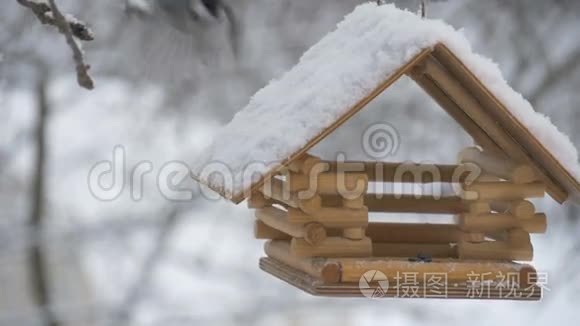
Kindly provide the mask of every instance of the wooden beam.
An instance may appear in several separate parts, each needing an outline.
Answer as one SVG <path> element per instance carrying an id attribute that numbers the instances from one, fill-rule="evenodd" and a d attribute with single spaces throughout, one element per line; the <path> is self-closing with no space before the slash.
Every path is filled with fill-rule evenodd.
<path id="1" fill-rule="evenodd" d="M 507 232 L 508 233 L 507 240 L 511 247 L 514 248 L 523 248 L 532 247 L 530 234 L 526 231 L 522 229 L 512 229 Z"/>
<path id="2" fill-rule="evenodd" d="M 353 209 L 338 207 L 324 207 L 311 214 L 306 213 L 296 209 L 288 209 L 288 220 L 292 223 L 304 224 L 312 222 L 317 222 L 328 228 L 345 228 L 360 227 L 365 228 L 368 224 L 368 212 L 366 208 L 358 209 Z"/>
<path id="3" fill-rule="evenodd" d="M 446 67 L 469 92 L 475 96 L 485 109 L 494 119 L 498 123 L 519 143 L 522 150 L 515 152 L 507 152 L 505 153 L 519 162 L 521 158 L 533 164 L 541 174 L 543 182 L 547 184 L 551 196 L 556 200 L 561 203 L 567 199 L 569 191 L 578 194 L 580 190 L 580 183 L 550 153 L 528 129 L 504 106 L 462 62 L 443 44 L 439 44 L 434 48 L 433 56 Z M 520 154 L 525 153 L 525 157 Z"/>
<path id="4" fill-rule="evenodd" d="M 463 110 L 501 147 L 504 152 L 509 154 L 516 162 L 521 163 L 532 162 L 525 150 L 496 122 L 473 96 L 469 92 L 466 88 L 462 85 L 444 68 L 431 56 L 425 61 L 424 68 L 424 72 L 431 77 L 444 92 Z M 534 166 L 534 171 L 537 175 L 541 175 L 541 172 L 537 166 Z M 549 179 L 550 184 L 555 185 Z"/>
<path id="5" fill-rule="evenodd" d="M 546 187 L 543 183 L 519 184 L 515 184 L 508 182 L 484 182 L 480 183 L 474 183 L 470 185 L 465 185 L 463 190 L 462 197 L 466 200 L 492 201 L 501 200 L 518 200 L 528 198 L 541 198 L 545 196 Z"/>
<path id="6" fill-rule="evenodd" d="M 410 162 L 387 162 L 349 161 L 341 162 L 325 161 L 330 167 L 330 172 L 336 173 L 342 171 L 355 171 L 368 175 L 368 181 L 374 182 L 401 183 L 432 183 L 436 182 L 447 183 L 456 183 L 465 181 L 466 175 L 461 165 L 439 164 L 418 164 Z M 356 172 L 346 172 L 347 174 Z"/>
<path id="7" fill-rule="evenodd" d="M 272 199 L 277 201 L 282 202 L 291 207 L 299 208 L 299 200 L 297 194 L 289 191 L 289 189 L 284 181 L 274 178 L 273 178 L 260 190 L 263 195 L 268 199 Z"/>
<path id="8" fill-rule="evenodd" d="M 263 194 L 260 192 L 255 192 L 257 193 L 253 193 L 248 199 L 248 203 L 247 201 L 248 208 L 253 209 L 263 208 L 264 207 L 271 206 L 274 202 L 273 200 L 265 198 Z"/>
<path id="9" fill-rule="evenodd" d="M 430 54 L 431 49 L 424 49 L 407 62 L 404 66 L 388 76 L 386 80 L 380 84 L 351 108 L 331 125 L 309 141 L 305 146 L 295 152 L 276 169 L 264 175 L 260 181 L 255 183 L 250 189 L 247 189 L 239 195 L 230 199 L 235 203 L 239 203 L 244 199 L 244 195 L 260 189 L 266 181 L 270 179 L 281 169 L 283 169 L 297 159 L 301 158 L 305 154 L 313 147 L 321 141 L 365 107 L 372 101 L 400 78 L 406 74 L 421 61 Z M 216 189 L 220 194 L 225 195 L 224 190 Z"/>
<path id="10" fill-rule="evenodd" d="M 529 261 L 533 260 L 533 249 L 531 244 L 519 246 L 513 246 L 512 244 L 498 241 L 492 241 L 494 242 L 476 243 L 462 243 L 458 244 L 457 249 L 459 259 L 497 260 L 506 260 Z"/>
<path id="11" fill-rule="evenodd" d="M 340 281 L 340 265 L 336 262 L 330 262 L 323 258 L 322 259 L 314 258 L 301 258 L 291 255 L 289 242 L 283 241 L 267 241 L 264 247 L 265 252 L 268 257 L 275 259 L 289 266 L 302 271 L 327 283 L 336 283 Z"/>
<path id="12" fill-rule="evenodd" d="M 464 112 L 501 148 L 505 151 L 512 150 L 516 150 L 521 152 L 521 150 L 489 116 L 485 112 L 480 103 L 475 100 L 463 86 L 444 68 L 430 55 L 422 64 L 423 73 L 433 80 L 438 87 Z"/>
<path id="13" fill-rule="evenodd" d="M 266 198 L 270 198 L 283 203 L 288 206 L 301 209 L 306 212 L 314 212 L 321 208 L 321 198 L 317 195 L 310 196 L 309 198 L 301 199 L 296 192 L 290 192 L 285 182 L 279 179 L 273 178 L 260 190 Z"/>
<path id="14" fill-rule="evenodd" d="M 451 224 L 429 224 L 407 223 L 370 223 L 366 231 L 367 236 L 372 239 L 374 243 L 398 243 L 433 244 L 445 244 L 461 242 L 480 242 L 484 241 L 484 235 L 481 233 L 471 233 L 461 230 L 457 225 Z"/>
<path id="15" fill-rule="evenodd" d="M 366 193 L 369 179 L 365 173 L 342 173 L 326 172 L 322 173 L 309 175 L 299 174 L 289 174 L 288 181 L 289 190 L 292 191 L 307 190 L 319 194 L 339 194 L 343 197 L 354 199 L 359 197 Z"/>
<path id="16" fill-rule="evenodd" d="M 535 269 L 531 265 L 508 262 L 501 262 L 479 261 L 475 260 L 467 261 L 444 259 L 435 259 L 430 263 L 417 262 L 413 263 L 406 259 L 394 258 L 376 258 L 370 259 L 342 258 L 333 260 L 340 264 L 342 272 L 341 282 L 357 284 L 366 272 L 374 270 L 382 272 L 376 276 L 375 281 L 379 281 L 384 280 L 381 275 L 385 275 L 388 281 L 394 281 L 396 276 L 401 276 L 405 273 L 410 273 L 417 276 L 417 280 L 422 284 L 428 281 L 430 275 L 439 275 L 443 277 L 443 281 L 447 281 L 448 286 L 454 283 L 462 283 L 479 278 L 480 281 L 505 281 L 504 277 L 506 277 L 514 282 L 527 286 L 528 280 L 534 280 L 537 274 Z"/>
<path id="17" fill-rule="evenodd" d="M 500 153 L 502 152 L 501 148 L 487 135 L 484 130 L 479 127 L 462 109 L 441 90 L 435 82 L 421 71 L 417 71 L 410 75 L 413 80 L 443 108 L 477 143 L 487 150 Z"/>
<path id="18" fill-rule="evenodd" d="M 313 170 L 316 169 L 320 171 L 324 171 L 326 166 L 322 166 L 320 158 L 311 155 L 307 153 L 303 153 L 301 157 L 289 163 L 287 167 L 289 170 L 297 174 L 310 175 Z"/>
<path id="19" fill-rule="evenodd" d="M 419 255 L 436 258 L 455 258 L 458 256 L 454 245 L 450 244 L 423 244 L 401 243 L 373 243 L 373 257 L 403 257 L 414 258 Z"/>
<path id="20" fill-rule="evenodd" d="M 366 209 L 366 207 L 364 201 L 364 195 L 360 196 L 361 197 L 351 199 L 345 198 L 341 198 L 343 208 L 358 209 Z M 338 205 L 331 205 L 334 206 L 340 206 Z"/>
<path id="21" fill-rule="evenodd" d="M 369 212 L 407 213 L 432 214 L 456 214 L 465 212 L 466 208 L 465 203 L 460 197 L 442 197 L 438 199 L 428 196 L 417 197 L 413 195 L 399 195 L 367 194 L 365 197 L 365 204 L 368 208 Z M 331 199 L 324 197 L 323 200 L 324 203 Z"/>
<path id="22" fill-rule="evenodd" d="M 370 238 L 365 238 L 361 240 L 351 240 L 340 237 L 328 237 L 326 240 L 316 246 L 312 246 L 302 239 L 292 239 L 290 247 L 293 255 L 300 257 L 371 257 L 373 248 Z"/>
<path id="23" fill-rule="evenodd" d="M 473 147 L 463 149 L 459 155 L 461 163 L 473 163 L 479 166 L 484 172 L 518 184 L 529 183 L 534 182 L 539 180 L 539 177 L 531 166 L 523 164 L 518 164 L 512 161 L 507 156 L 482 152 L 479 148 Z"/>
<path id="24" fill-rule="evenodd" d="M 292 223 L 289 219 L 286 211 L 273 207 L 268 207 L 256 210 L 255 215 L 257 218 L 269 226 L 296 238 L 303 238 L 308 244 L 315 245 L 321 243 L 326 239 L 326 230 L 322 224 L 314 222 L 303 224 Z"/>
<path id="25" fill-rule="evenodd" d="M 366 232 L 364 228 L 347 228 L 342 230 L 342 237 L 352 240 L 362 240 L 365 236 L 365 232 Z"/>
<path id="26" fill-rule="evenodd" d="M 530 218 L 534 216 L 535 212 L 535 205 L 531 202 L 527 200 L 517 200 L 513 201 L 506 201 L 492 202 L 491 205 L 493 210 L 499 213 L 509 213 L 519 218 Z"/>
<path id="27" fill-rule="evenodd" d="M 467 204 L 467 212 L 474 215 L 487 214 L 491 213 L 491 206 L 488 202 L 480 201 L 475 201 Z"/>
<path id="28" fill-rule="evenodd" d="M 547 219 L 545 214 L 536 214 L 531 218 L 518 218 L 510 214 L 495 214 L 479 215 L 464 214 L 457 216 L 457 223 L 460 229 L 471 232 L 490 232 L 506 230 L 514 228 L 520 228 L 530 233 L 545 233 L 547 228 Z"/>
<path id="29" fill-rule="evenodd" d="M 461 230 L 456 225 L 438 224 L 389 223 L 373 222 L 369 224 L 365 232 L 366 236 L 370 238 L 375 243 L 394 243 L 403 244 L 407 243 L 426 244 L 443 244 L 456 243 L 461 241 L 470 242 L 481 242 L 485 240 L 483 233 L 472 233 Z M 254 232 L 256 239 L 285 240 L 289 241 L 293 238 L 285 233 L 269 226 L 261 221 L 257 220 L 254 227 Z M 342 229 L 329 229 L 326 236 L 333 237 L 340 237 L 343 233 Z"/>
<path id="30" fill-rule="evenodd" d="M 291 236 L 281 231 L 271 227 L 259 220 L 254 220 L 254 238 L 262 240 L 284 240 L 289 241 L 293 238 Z"/>

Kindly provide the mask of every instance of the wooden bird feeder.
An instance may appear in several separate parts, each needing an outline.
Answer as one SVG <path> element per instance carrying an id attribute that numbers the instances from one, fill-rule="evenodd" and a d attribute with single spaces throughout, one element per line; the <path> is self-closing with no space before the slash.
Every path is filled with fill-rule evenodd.
<path id="1" fill-rule="evenodd" d="M 445 297 L 526 300 L 538 300 L 542 294 L 536 270 L 529 263 L 534 258 L 530 234 L 547 232 L 547 216 L 537 210 L 529 198 L 543 198 L 546 193 L 560 203 L 579 194 L 580 184 L 549 150 L 444 43 L 440 42 L 420 51 L 395 70 L 388 73 L 380 84 L 313 137 L 305 140 L 301 148 L 282 158 L 280 163 L 265 171 L 241 193 L 234 194 L 206 180 L 194 171 L 194 177 L 237 203 L 247 198 L 248 206 L 255 211 L 255 238 L 265 240 L 265 257 L 260 260 L 260 268 L 280 279 L 313 295 L 350 297 L 365 295 L 364 289 L 389 297 L 403 297 L 401 285 L 395 286 L 394 281 L 413 276 L 419 297 L 441 292 L 441 285 L 445 287 Z M 448 113 L 473 139 L 476 145 L 460 152 L 455 165 L 428 165 L 374 161 L 360 162 L 326 161 L 307 153 L 310 149 L 334 131 L 402 76 L 409 76 Z M 442 197 L 368 193 L 368 182 L 403 183 L 451 183 L 461 190 L 454 196 Z M 455 216 L 455 224 L 376 223 L 369 221 L 369 212 L 389 213 L 448 214 Z M 475 286 L 485 285 L 484 295 L 473 295 Z M 365 273 L 375 271 L 379 278 L 365 279 Z M 430 279 L 434 274 L 440 277 L 437 284 Z M 387 289 L 380 283 L 386 279 L 390 285 Z M 508 285 L 513 296 L 506 295 Z"/>

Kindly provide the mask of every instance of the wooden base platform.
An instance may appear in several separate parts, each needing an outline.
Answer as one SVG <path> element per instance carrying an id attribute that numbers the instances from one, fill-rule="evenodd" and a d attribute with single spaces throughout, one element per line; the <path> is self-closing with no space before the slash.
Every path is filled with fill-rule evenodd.
<path id="1" fill-rule="evenodd" d="M 535 285 L 524 289 L 513 289 L 489 283 L 481 284 L 453 283 L 441 285 L 441 283 L 435 284 L 405 283 L 400 285 L 394 284 L 387 284 L 383 281 L 373 282 L 372 278 L 356 283 L 343 283 L 327 284 L 301 271 L 284 264 L 272 258 L 265 257 L 260 259 L 260 268 L 266 272 L 312 295 L 332 297 L 353 297 L 382 298 L 386 297 L 399 298 L 471 299 L 511 300 L 532 301 L 539 301 L 542 296 L 542 288 Z"/>

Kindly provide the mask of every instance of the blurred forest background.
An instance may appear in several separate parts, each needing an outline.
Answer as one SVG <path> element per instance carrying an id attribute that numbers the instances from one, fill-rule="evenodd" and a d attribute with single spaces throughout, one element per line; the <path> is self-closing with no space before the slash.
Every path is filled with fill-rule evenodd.
<path id="1" fill-rule="evenodd" d="M 549 290 L 541 303 L 404 300 L 358 300 L 313 298 L 261 272 L 257 266 L 263 243 L 252 238 L 252 215 L 243 204 L 238 207 L 223 201 L 208 201 L 194 192 L 189 201 L 173 202 L 166 200 L 157 188 L 157 174 L 167 162 L 192 162 L 202 146 L 248 102 L 250 95 L 294 65 L 304 51 L 319 40 L 362 0 L 229 0 L 240 26 L 238 56 L 232 54 L 228 23 L 224 18 L 200 24 L 189 34 L 179 33 L 163 20 L 126 7 L 122 0 L 57 0 L 62 10 L 88 22 L 95 33 L 95 40 L 83 45 L 97 87 L 91 92 L 77 86 L 70 50 L 55 29 L 40 24 L 31 12 L 14 1 L 2 1 L 0 17 L 0 325 L 271 325 L 331 324 L 336 325 L 373 325 L 524 324 L 528 325 L 573 324 L 579 305 L 580 267 L 579 208 L 568 204 L 561 206 L 548 198 L 535 203 L 549 215 L 549 233 L 534 237 L 536 268 L 549 274 Z M 498 62 L 507 80 L 580 147 L 580 6 L 578 1 L 474 0 L 452 0 L 430 4 L 426 15 L 443 19 L 465 32 L 476 50 Z M 402 147 L 392 160 L 446 161 L 470 141 L 460 128 L 412 83 L 404 79 L 315 150 L 324 156 L 346 149 L 350 159 L 363 155 L 359 138 L 365 127 L 375 121 L 386 121 L 398 127 Z M 115 200 L 104 202 L 92 196 L 86 181 L 90 170 L 98 161 L 111 160 L 115 145 L 124 147 L 127 171 L 143 162 L 150 162 L 153 172 L 145 176 L 140 200 L 133 200 L 128 186 Z M 418 0 L 400 1 L 396 5 L 418 11 Z M 190 180 L 179 187 L 195 188 Z"/>

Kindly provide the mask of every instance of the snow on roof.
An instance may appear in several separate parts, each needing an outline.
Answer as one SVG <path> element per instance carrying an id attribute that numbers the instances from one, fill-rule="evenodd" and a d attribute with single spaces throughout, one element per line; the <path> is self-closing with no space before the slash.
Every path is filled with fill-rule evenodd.
<path id="1" fill-rule="evenodd" d="M 396 72 L 424 49 L 433 47 L 439 43 L 445 44 L 480 80 L 576 179 L 580 181 L 580 167 L 578 163 L 578 152 L 568 137 L 560 132 L 547 117 L 534 111 L 530 103 L 508 85 L 497 65 L 489 59 L 474 53 L 464 34 L 441 20 L 422 19 L 413 13 L 398 9 L 393 5 L 381 5 L 366 3 L 359 6 L 340 23 L 335 31 L 331 32 L 304 54 L 297 65 L 278 79 L 273 80 L 253 96 L 247 106 L 234 116 L 232 121 L 220 131 L 192 167 L 192 174 L 197 180 L 229 198 L 237 198 L 258 180 L 249 177 L 248 169 L 255 175 L 264 176 L 275 166 L 302 149 L 305 145 L 347 112 L 380 84 Z M 217 168 L 230 177 L 214 173 Z"/>

